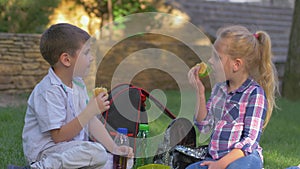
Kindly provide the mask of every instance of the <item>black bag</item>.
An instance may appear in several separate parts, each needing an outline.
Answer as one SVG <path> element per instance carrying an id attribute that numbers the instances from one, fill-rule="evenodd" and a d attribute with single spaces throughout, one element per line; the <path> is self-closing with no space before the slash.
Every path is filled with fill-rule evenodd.
<path id="1" fill-rule="evenodd" d="M 135 138 L 139 130 L 139 124 L 141 123 L 148 124 L 148 118 L 145 106 L 146 99 L 149 99 L 154 102 L 156 106 L 160 108 L 169 118 L 174 119 L 177 117 L 171 112 L 156 99 L 145 90 L 141 88 L 134 86 L 130 84 L 120 84 L 115 87 L 108 92 L 109 96 L 108 100 L 110 101 L 110 109 L 102 113 L 102 117 L 100 117 L 109 133 L 114 138 L 117 128 L 124 127 L 128 129 L 128 136 Z M 134 138 L 134 141 L 130 141 L 130 144 L 133 148 L 135 153 L 136 146 L 136 142 Z"/>
<path id="2" fill-rule="evenodd" d="M 172 153 L 173 153 L 173 161 L 172 165 L 174 169 L 183 169 L 187 167 L 189 165 L 196 162 L 203 160 L 207 157 L 209 156 L 208 151 L 208 146 L 206 145 L 200 146 L 196 148 L 192 148 L 180 145 L 179 145 L 175 147 Z"/>
<path id="3" fill-rule="evenodd" d="M 204 158 L 208 156 L 208 150 L 207 146 L 201 146 L 196 149 L 196 132 L 194 127 L 192 123 L 188 119 L 184 118 L 178 118 L 173 120 L 166 130 L 164 135 L 164 139 L 157 151 L 157 155 L 153 159 L 153 163 L 163 164 L 170 166 L 175 169 L 185 169 L 188 165 L 204 159 Z"/>

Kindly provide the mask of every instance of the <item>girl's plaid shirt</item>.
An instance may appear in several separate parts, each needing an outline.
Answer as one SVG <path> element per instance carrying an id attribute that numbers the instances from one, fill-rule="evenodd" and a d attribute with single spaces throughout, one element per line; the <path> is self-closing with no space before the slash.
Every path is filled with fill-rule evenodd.
<path id="1" fill-rule="evenodd" d="M 244 82 L 242 86 L 235 91 L 227 93 L 227 88 L 228 82 L 219 83 L 213 88 L 211 96 L 207 103 L 208 114 L 204 120 L 200 122 L 195 121 L 195 125 L 199 128 L 200 132 L 205 133 L 212 131 L 211 140 L 209 146 L 209 152 L 213 159 L 219 159 L 235 148 L 240 149 L 247 155 L 253 152 L 253 150 L 257 150 L 263 161 L 262 149 L 259 145 L 260 138 L 262 133 L 262 129 L 266 114 L 267 106 L 267 100 L 263 88 L 256 82 L 250 78 Z"/>

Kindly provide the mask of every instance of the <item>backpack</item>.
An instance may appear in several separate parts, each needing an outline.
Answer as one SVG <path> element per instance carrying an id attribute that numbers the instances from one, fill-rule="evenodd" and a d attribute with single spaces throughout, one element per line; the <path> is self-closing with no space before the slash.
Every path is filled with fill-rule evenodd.
<path id="1" fill-rule="evenodd" d="M 145 103 L 147 99 L 151 100 L 163 113 L 172 120 L 165 131 L 163 141 L 157 149 L 156 154 L 153 158 L 153 163 L 167 165 L 177 169 L 183 169 L 189 165 L 206 157 L 207 153 L 207 146 L 199 147 L 196 148 L 196 132 L 194 127 L 190 120 L 181 117 L 177 118 L 171 111 L 148 92 L 142 88 L 129 84 L 119 84 L 113 88 L 108 92 L 109 96 L 108 99 L 110 102 L 110 109 L 102 113 L 102 114 L 99 118 L 104 124 L 110 135 L 114 138 L 118 127 L 123 127 L 128 129 L 128 135 L 130 139 L 130 146 L 133 147 L 133 151 L 136 152 L 136 137 L 139 130 L 139 123 L 148 124 L 148 116 Z M 202 156 L 200 157 L 194 157 L 189 154 L 190 151 L 196 152 Z"/>
<path id="2" fill-rule="evenodd" d="M 113 88 L 108 92 L 109 96 L 108 99 L 110 102 L 110 107 L 107 111 L 103 112 L 101 117 L 99 117 L 104 124 L 109 133 L 113 139 L 116 134 L 117 128 L 121 127 L 128 128 L 128 137 L 136 138 L 137 134 L 139 130 L 139 123 L 148 124 L 148 116 L 146 110 L 145 103 L 148 98 L 165 114 L 170 118 L 175 120 L 176 116 L 147 91 L 139 87 L 137 87 L 131 84 L 119 84 Z M 130 146 L 133 147 L 134 153 L 136 148 L 136 139 L 130 139 Z"/>

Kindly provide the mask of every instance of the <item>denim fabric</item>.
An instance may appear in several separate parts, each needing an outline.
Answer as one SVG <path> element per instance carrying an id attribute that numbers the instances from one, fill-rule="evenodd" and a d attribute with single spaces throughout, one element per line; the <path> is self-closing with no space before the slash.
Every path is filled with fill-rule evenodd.
<path id="1" fill-rule="evenodd" d="M 262 169 L 263 167 L 262 161 L 257 151 L 254 151 L 253 153 L 249 155 L 236 160 L 230 164 L 228 165 L 226 169 Z M 206 166 L 200 166 L 200 164 L 204 161 L 202 161 L 195 163 L 188 166 L 186 169 L 208 169 L 208 167 Z M 215 160 L 209 158 L 204 160 L 205 161 L 213 161 Z"/>
<path id="2" fill-rule="evenodd" d="M 285 169 L 300 169 L 300 167 L 296 166 L 292 166 L 287 168 Z"/>

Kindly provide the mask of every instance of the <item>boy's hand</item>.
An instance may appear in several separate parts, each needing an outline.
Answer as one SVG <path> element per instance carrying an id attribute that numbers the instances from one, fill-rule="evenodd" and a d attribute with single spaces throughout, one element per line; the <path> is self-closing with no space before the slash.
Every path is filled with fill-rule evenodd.
<path id="1" fill-rule="evenodd" d="M 105 92 L 101 92 L 97 97 L 94 97 L 91 99 L 86 107 L 77 117 L 82 127 L 86 125 L 92 118 L 98 114 L 100 114 L 105 111 L 109 109 L 110 108 L 109 103 L 109 101 L 107 101 L 108 97 L 108 96 Z"/>
<path id="2" fill-rule="evenodd" d="M 106 99 L 108 99 L 108 94 L 104 92 L 99 93 L 101 94 L 97 94 L 99 95 L 95 97 L 96 101 L 97 104 L 100 111 L 101 112 L 103 112 L 109 109 L 110 108 L 110 104 L 109 106 L 110 102 Z"/>
<path id="3" fill-rule="evenodd" d="M 133 149 L 131 147 L 127 146 L 123 146 L 125 145 L 121 146 L 116 146 L 114 149 L 114 150 L 113 154 L 122 155 L 127 155 L 128 158 L 133 158 L 134 156 Z"/>

